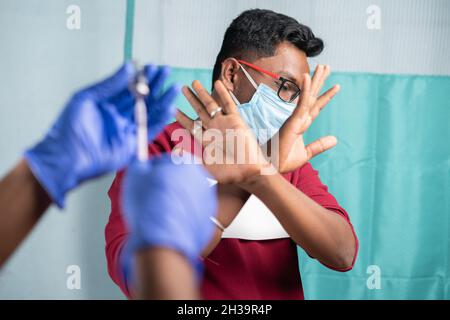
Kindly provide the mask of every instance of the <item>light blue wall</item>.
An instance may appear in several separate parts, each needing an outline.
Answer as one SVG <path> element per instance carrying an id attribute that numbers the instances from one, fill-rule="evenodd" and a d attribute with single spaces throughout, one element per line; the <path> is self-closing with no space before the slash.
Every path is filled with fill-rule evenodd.
<path id="1" fill-rule="evenodd" d="M 37 0 L 1 0 L 0 8 L 0 175 L 4 174 L 20 157 L 24 149 L 38 140 L 45 132 L 73 91 L 112 72 L 123 60 L 124 23 L 126 2 L 121 0 L 110 1 L 106 0 L 47 1 Z M 33 233 L 0 273 L 0 299 L 48 299 L 122 298 L 122 294 L 107 276 L 104 252 L 104 226 L 108 218 L 109 204 L 106 193 L 112 178 L 107 177 L 83 187 L 70 195 L 65 212 L 51 209 Z M 81 30 L 71 30 L 66 29 L 66 8 L 73 3 L 81 8 Z M 66 286 L 66 268 L 70 265 L 78 265 L 81 269 L 81 290 L 68 290 Z"/>

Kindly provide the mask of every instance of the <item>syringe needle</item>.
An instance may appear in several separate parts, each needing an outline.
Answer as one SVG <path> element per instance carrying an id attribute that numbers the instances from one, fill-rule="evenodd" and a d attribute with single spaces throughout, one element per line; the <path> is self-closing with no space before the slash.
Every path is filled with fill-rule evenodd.
<path id="1" fill-rule="evenodd" d="M 134 82 L 132 83 L 130 88 L 134 95 L 136 99 L 134 112 L 137 129 L 137 157 L 138 161 L 144 162 L 148 160 L 149 157 L 148 152 L 148 146 L 147 117 L 147 108 L 145 98 L 150 92 L 147 82 L 142 70 L 138 72 Z"/>
<path id="2" fill-rule="evenodd" d="M 149 157 L 148 152 L 148 146 L 147 123 L 147 113 L 145 101 L 142 96 L 137 98 L 136 99 L 135 112 L 135 116 L 137 124 L 137 157 L 138 161 L 144 162 L 148 160 Z"/>

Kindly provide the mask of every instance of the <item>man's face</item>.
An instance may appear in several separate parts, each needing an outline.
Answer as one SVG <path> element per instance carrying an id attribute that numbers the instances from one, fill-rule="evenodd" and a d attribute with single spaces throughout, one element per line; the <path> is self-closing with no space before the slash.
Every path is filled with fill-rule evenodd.
<path id="1" fill-rule="evenodd" d="M 252 61 L 251 63 L 265 70 L 278 74 L 283 77 L 292 81 L 302 88 L 302 75 L 309 72 L 306 54 L 288 42 L 282 42 L 277 48 L 275 55 L 271 57 L 262 58 Z M 237 98 L 242 103 L 249 102 L 255 92 L 254 88 L 241 70 L 238 70 L 234 79 L 234 88 L 233 92 Z M 269 76 L 244 65 L 243 66 L 255 81 L 258 86 L 262 82 L 277 92 L 279 87 L 279 83 L 280 82 Z M 298 98 L 292 102 L 297 103 Z"/>

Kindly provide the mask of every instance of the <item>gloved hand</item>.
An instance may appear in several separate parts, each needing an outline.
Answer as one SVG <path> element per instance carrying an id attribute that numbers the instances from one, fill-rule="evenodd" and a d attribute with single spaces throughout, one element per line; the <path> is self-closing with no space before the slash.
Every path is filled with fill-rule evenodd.
<path id="1" fill-rule="evenodd" d="M 211 177 L 202 166 L 193 164 L 174 164 L 169 153 L 145 163 L 134 162 L 128 169 L 124 179 L 122 199 L 123 212 L 130 234 L 121 256 L 123 274 L 128 285 L 133 282 L 133 260 L 134 254 L 137 250 L 151 247 L 164 247 L 173 249 L 184 255 L 188 259 L 200 278 L 203 266 L 200 259 L 201 252 L 212 238 L 215 226 L 209 217 L 215 217 L 217 210 L 217 201 L 216 186 L 211 186 L 207 179 Z"/>
<path id="2" fill-rule="evenodd" d="M 25 157 L 34 175 L 52 199 L 60 208 L 64 207 L 64 202 L 66 193 L 84 181 L 112 171 L 118 170 L 128 165 L 135 155 L 137 146 L 136 139 L 136 125 L 134 119 L 134 97 L 128 88 L 135 75 L 133 63 L 126 63 L 111 77 L 99 83 L 80 91 L 73 95 L 60 116 L 42 141 L 25 153 Z M 148 112 L 148 128 L 149 142 L 159 133 L 174 114 L 173 102 L 180 90 L 179 86 L 172 86 L 165 93 L 160 94 L 161 88 L 170 70 L 166 67 L 159 68 L 149 65 L 144 68 L 144 73 L 147 77 L 151 93 L 146 100 Z"/>

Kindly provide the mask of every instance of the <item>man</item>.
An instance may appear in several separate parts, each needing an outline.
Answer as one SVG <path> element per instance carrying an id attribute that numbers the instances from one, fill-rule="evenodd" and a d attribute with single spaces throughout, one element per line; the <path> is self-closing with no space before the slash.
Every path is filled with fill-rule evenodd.
<path id="1" fill-rule="evenodd" d="M 311 80 L 307 57 L 319 54 L 323 48 L 323 42 L 314 36 L 310 29 L 291 18 L 271 11 L 255 9 L 244 12 L 234 20 L 227 30 L 213 70 L 214 87 L 211 96 L 197 80 L 192 84 L 193 90 L 183 87 L 183 93 L 200 118 L 195 122 L 179 111 L 176 122 L 166 127 L 164 131 L 149 148 L 152 155 L 170 152 L 180 143 L 171 136 L 178 128 L 188 129 L 206 148 L 211 141 L 204 141 L 199 132 L 213 129 L 223 133 L 229 130 L 243 132 L 246 143 L 240 151 L 250 156 L 261 153 L 258 143 L 266 146 L 279 158 L 275 166 L 261 157 L 253 157 L 261 160 L 252 163 L 212 164 L 205 162 L 206 167 L 219 183 L 218 227 L 213 241 L 203 254 L 205 258 L 205 275 L 202 285 L 202 296 L 207 299 L 304 299 L 298 267 L 296 244 L 300 246 L 311 256 L 332 269 L 345 272 L 353 267 L 358 249 L 358 242 L 347 214 L 319 179 L 318 174 L 308 162 L 312 157 L 334 146 L 337 142 L 333 136 L 324 137 L 305 147 L 302 136 L 324 106 L 340 89 L 336 85 L 319 97 L 322 85 L 329 74 L 329 66 L 318 66 Z M 110 275 L 126 294 L 130 296 L 120 264 L 121 254 L 127 231 L 122 221 L 119 197 L 123 173 L 119 173 L 109 192 L 112 203 L 112 211 L 106 230 L 106 251 Z M 242 233 L 234 237 L 222 237 L 246 203 L 256 197 L 267 207 L 286 236 L 271 234 L 253 238 Z M 224 158 L 236 160 L 236 155 L 224 146 Z M 262 176 L 263 170 L 274 168 L 276 173 Z M 257 139 L 245 133 L 250 126 Z"/>

